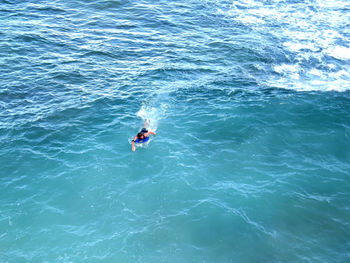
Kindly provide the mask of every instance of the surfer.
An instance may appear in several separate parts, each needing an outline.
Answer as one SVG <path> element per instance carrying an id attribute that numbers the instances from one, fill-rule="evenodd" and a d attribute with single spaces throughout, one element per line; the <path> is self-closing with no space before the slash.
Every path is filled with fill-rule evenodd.
<path id="1" fill-rule="evenodd" d="M 147 118 L 145 122 L 144 121 L 144 126 L 140 132 L 136 135 L 132 141 L 132 150 L 135 151 L 135 142 L 138 143 L 143 143 L 149 140 L 149 134 L 157 135 L 156 134 L 156 133 L 152 131 L 148 131 L 146 127 L 147 127 Z"/>

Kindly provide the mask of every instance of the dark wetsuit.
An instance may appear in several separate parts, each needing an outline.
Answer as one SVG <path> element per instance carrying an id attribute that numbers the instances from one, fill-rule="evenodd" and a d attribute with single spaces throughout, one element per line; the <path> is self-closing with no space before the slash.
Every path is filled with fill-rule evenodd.
<path id="1" fill-rule="evenodd" d="M 135 142 L 140 143 L 142 143 L 148 141 L 149 137 L 144 137 L 144 139 L 137 138 L 135 141 Z M 144 134 L 148 132 L 149 131 L 145 128 L 141 128 L 143 129 L 139 132 L 141 133 L 145 136 Z"/>

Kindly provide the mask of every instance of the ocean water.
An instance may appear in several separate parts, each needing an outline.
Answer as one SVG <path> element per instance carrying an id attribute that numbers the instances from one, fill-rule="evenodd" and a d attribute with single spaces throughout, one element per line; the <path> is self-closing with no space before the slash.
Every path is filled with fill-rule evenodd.
<path id="1" fill-rule="evenodd" d="M 184 0 L 164 1 L 92 0 L 32 1 L 0 0 L 0 262 L 268 262 L 350 262 L 350 3 L 346 0 L 237 0 Z M 144 119 L 149 119 L 149 128 L 157 133 L 148 143 L 131 150 L 131 140 L 143 125 Z"/>

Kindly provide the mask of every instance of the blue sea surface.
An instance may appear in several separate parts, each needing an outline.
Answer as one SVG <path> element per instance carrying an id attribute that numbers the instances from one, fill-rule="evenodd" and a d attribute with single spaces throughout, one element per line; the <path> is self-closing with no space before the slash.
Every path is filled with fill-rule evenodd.
<path id="1" fill-rule="evenodd" d="M 172 1 L 126 0 L 38 0 L 0 0 L 0 262 L 235 262 L 340 262 L 350 262 L 350 7 L 348 0 L 323 1 L 319 0 L 176 0 Z M 138 145 L 133 153 L 131 146 L 132 140 L 147 118 L 149 130 L 156 132 L 147 143 Z"/>

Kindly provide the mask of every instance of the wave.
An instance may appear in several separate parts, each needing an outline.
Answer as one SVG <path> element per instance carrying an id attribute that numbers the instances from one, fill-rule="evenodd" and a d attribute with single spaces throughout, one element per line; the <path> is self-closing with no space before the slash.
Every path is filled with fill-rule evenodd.
<path id="1" fill-rule="evenodd" d="M 229 20 L 249 28 L 250 34 L 259 39 L 259 46 L 266 50 L 272 48 L 274 52 L 270 55 L 272 63 L 262 63 L 256 62 L 256 68 L 264 73 L 264 78 L 257 77 L 261 85 L 269 85 L 274 87 L 290 89 L 301 91 L 337 91 L 342 92 L 350 89 L 350 71 L 348 65 L 350 57 L 350 45 L 344 25 L 347 10 L 343 8 L 347 5 L 346 1 L 339 0 L 331 4 L 322 3 L 318 1 L 310 3 L 305 7 L 305 3 L 289 3 L 285 1 L 275 1 L 267 5 L 253 0 L 251 1 L 238 1 L 230 5 L 221 3 L 216 6 L 216 13 L 225 20 Z M 278 49 L 283 56 L 275 56 Z"/>

